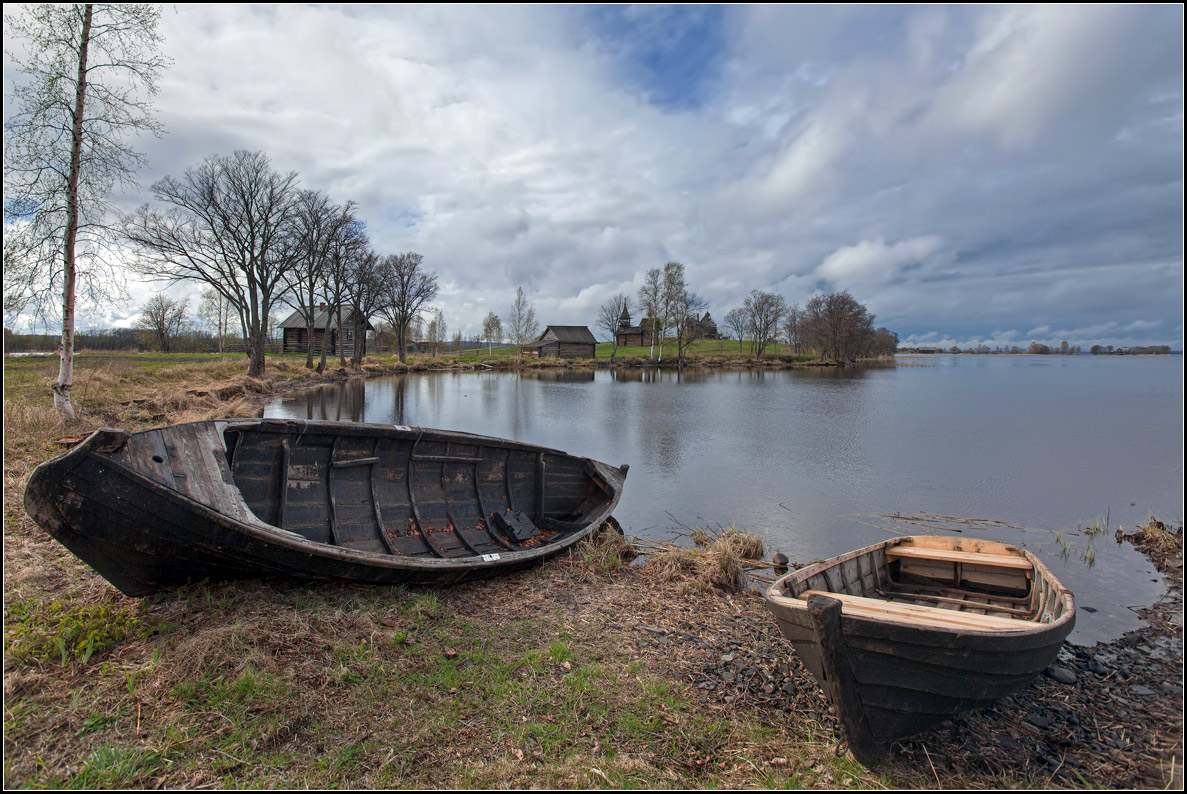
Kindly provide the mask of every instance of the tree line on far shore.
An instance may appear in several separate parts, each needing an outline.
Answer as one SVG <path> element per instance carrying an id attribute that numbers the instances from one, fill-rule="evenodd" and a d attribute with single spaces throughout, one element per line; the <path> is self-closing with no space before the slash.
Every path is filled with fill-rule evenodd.
<path id="1" fill-rule="evenodd" d="M 1070 345 L 1065 340 L 1057 346 L 1032 341 L 1025 349 L 1017 345 L 991 347 L 983 343 L 965 348 L 954 345 L 948 348 L 916 347 L 903 348 L 900 352 L 913 353 L 983 354 L 1079 355 L 1083 352 L 1079 345 Z M 1163 355 L 1172 353 L 1172 348 L 1167 345 L 1120 347 L 1115 348 L 1111 345 L 1104 346 L 1097 344 L 1091 347 L 1089 351 L 1092 355 Z"/>
<path id="2" fill-rule="evenodd" d="M 738 341 L 740 352 L 762 357 L 770 345 L 783 341 L 798 355 L 813 351 L 822 359 L 842 363 L 864 358 L 894 355 L 898 344 L 898 336 L 884 328 L 873 328 L 875 316 L 846 291 L 816 295 L 802 307 L 773 292 L 753 290 L 740 307 L 730 310 L 724 317 L 725 333 Z M 617 333 L 621 316 L 638 310 L 644 314 L 640 328 L 646 328 L 650 337 L 650 355 L 662 360 L 665 340 L 676 345 L 676 365 L 683 365 L 688 348 L 702 330 L 697 322 L 708 303 L 687 288 L 684 264 L 670 260 L 663 269 L 653 268 L 647 272 L 636 304 L 630 296 L 619 293 L 601 306 L 597 326 L 615 342 L 612 357 L 617 350 Z"/>

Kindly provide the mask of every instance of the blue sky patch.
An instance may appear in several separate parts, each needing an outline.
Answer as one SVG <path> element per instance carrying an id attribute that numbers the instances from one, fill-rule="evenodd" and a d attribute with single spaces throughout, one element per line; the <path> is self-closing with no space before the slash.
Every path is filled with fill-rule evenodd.
<path id="1" fill-rule="evenodd" d="M 583 17 L 600 48 L 613 55 L 622 72 L 621 77 L 645 95 L 652 104 L 665 109 L 690 109 L 700 106 L 707 98 L 726 52 L 725 31 L 727 7 L 711 5 L 680 6 L 668 5 L 624 6 L 620 5 L 600 5 L 583 8 Z"/>

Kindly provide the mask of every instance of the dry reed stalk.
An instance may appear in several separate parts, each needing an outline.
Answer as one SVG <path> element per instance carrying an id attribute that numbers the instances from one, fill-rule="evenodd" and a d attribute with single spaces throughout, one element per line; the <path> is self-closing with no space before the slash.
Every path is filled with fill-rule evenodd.
<path id="1" fill-rule="evenodd" d="M 671 547 L 651 554 L 643 568 L 660 581 L 676 581 L 684 579 L 696 573 L 699 569 L 704 555 L 697 551 L 675 547 Z"/>
<path id="2" fill-rule="evenodd" d="M 721 544 L 729 549 L 739 558 L 750 560 L 759 560 L 765 555 L 765 548 L 760 538 L 755 535 L 744 532 L 731 525 L 718 536 L 714 544 Z"/>

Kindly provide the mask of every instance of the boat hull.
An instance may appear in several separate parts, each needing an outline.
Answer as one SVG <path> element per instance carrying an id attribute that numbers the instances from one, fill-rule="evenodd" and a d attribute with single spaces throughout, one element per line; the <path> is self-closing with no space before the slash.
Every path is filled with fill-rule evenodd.
<path id="1" fill-rule="evenodd" d="M 1051 605 L 1037 611 L 1044 613 L 1018 630 L 977 626 L 977 616 L 967 617 L 968 625 L 917 625 L 902 619 L 845 613 L 840 601 L 825 594 L 811 595 L 806 601 L 787 597 L 809 576 L 823 577 L 832 560 L 782 578 L 767 592 L 767 603 L 785 637 L 834 704 L 856 757 L 870 766 L 884 761 L 891 743 L 918 734 L 963 711 L 985 707 L 1027 685 L 1052 662 L 1075 623 L 1071 597 L 1037 559 L 1028 555 L 1038 578 L 1036 594 L 1045 588 Z M 885 564 L 885 548 L 900 542 L 896 539 L 851 553 L 840 563 L 889 579 L 889 569 L 878 572 L 875 562 L 879 555 Z M 849 591 L 860 591 L 863 585 L 854 583 Z"/>
<path id="2" fill-rule="evenodd" d="M 25 493 L 26 508 L 38 524 L 127 595 L 140 596 L 196 580 L 275 576 L 381 584 L 442 584 L 529 567 L 574 545 L 609 517 L 621 493 L 626 470 L 552 450 L 469 434 L 374 425 L 255 420 L 184 424 L 136 434 L 107 429 L 98 431 L 77 447 L 37 468 Z"/>

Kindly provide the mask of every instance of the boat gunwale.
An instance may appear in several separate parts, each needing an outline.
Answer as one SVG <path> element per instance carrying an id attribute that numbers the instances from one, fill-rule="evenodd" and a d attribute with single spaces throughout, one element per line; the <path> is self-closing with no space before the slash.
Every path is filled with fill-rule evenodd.
<path id="1" fill-rule="evenodd" d="M 970 625 L 939 626 L 912 620 L 908 617 L 887 614 L 884 618 L 842 610 L 842 621 L 852 621 L 864 624 L 914 628 L 920 631 L 943 635 L 978 636 L 1001 638 L 1031 637 L 1061 631 L 1065 624 L 1075 619 L 1074 601 L 1071 591 L 1063 585 L 1044 563 L 1028 550 L 1014 546 L 1014 550 L 1033 565 L 1035 573 L 1052 585 L 1065 609 L 1057 619 L 1049 621 L 1032 620 L 1019 622 L 1019 628 L 978 627 Z M 778 618 L 781 610 L 801 611 L 808 615 L 808 601 L 790 594 L 789 583 L 803 580 L 855 558 L 910 541 L 913 536 L 904 536 L 883 541 L 820 561 L 780 577 L 764 593 L 769 607 Z M 926 608 L 975 618 L 976 614 L 934 607 Z M 932 538 L 941 536 L 917 536 Z"/>
<path id="2" fill-rule="evenodd" d="M 363 429 L 424 432 L 424 428 L 356 423 L 322 422 L 315 420 L 257 420 L 208 420 L 151 428 L 135 433 L 119 428 L 101 427 L 77 445 L 37 466 L 28 480 L 35 488 L 26 488 L 25 507 L 39 524 L 48 510 L 52 514 L 49 524 L 56 527 L 65 523 L 51 495 L 44 492 L 44 485 L 51 482 L 55 485 L 86 458 L 91 456 L 123 477 L 137 482 L 204 519 L 269 544 L 282 546 L 288 551 L 315 556 L 324 559 L 401 571 L 468 570 L 494 570 L 550 557 L 577 543 L 608 519 L 619 502 L 625 471 L 593 459 L 539 446 L 481 435 L 444 430 L 428 430 L 434 433 L 462 436 L 495 448 L 527 449 L 546 452 L 591 463 L 613 493 L 603 508 L 591 516 L 583 528 L 570 532 L 560 540 L 524 549 L 501 550 L 487 554 L 442 558 L 423 558 L 355 549 L 314 541 L 261 520 L 244 502 L 245 513 L 254 520 L 246 521 L 224 513 L 160 482 L 112 457 L 112 453 L 93 448 L 101 441 L 114 436 L 128 438 L 139 433 L 158 431 L 182 425 L 212 424 L 226 451 L 224 432 L 228 429 L 257 429 L 266 422 L 266 429 L 289 433 L 295 424 L 327 431 Z M 367 432 L 351 432 L 352 435 L 372 436 Z M 503 442 L 506 446 L 488 443 L 492 441 Z M 69 533 L 76 531 L 66 526 Z"/>

